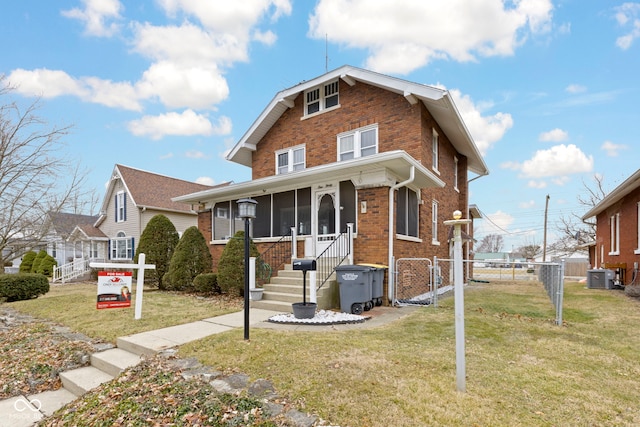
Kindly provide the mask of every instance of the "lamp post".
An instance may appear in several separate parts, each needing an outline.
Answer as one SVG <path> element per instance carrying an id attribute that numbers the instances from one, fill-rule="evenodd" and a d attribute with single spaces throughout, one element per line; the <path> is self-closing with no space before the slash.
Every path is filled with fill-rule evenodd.
<path id="1" fill-rule="evenodd" d="M 249 341 L 249 260 L 249 220 L 256 218 L 256 209 L 257 201 L 248 198 L 237 200 L 238 210 L 238 216 L 243 219 L 245 223 L 244 238 L 244 339 Z"/>
<path id="2" fill-rule="evenodd" d="M 456 352 L 457 389 L 462 392 L 466 392 L 465 342 L 464 319 L 464 303 L 463 280 L 463 270 L 461 226 L 471 223 L 471 219 L 462 219 L 462 214 L 459 210 L 453 211 L 453 220 L 444 221 L 444 225 L 449 225 L 454 227 L 454 294 L 455 330 Z"/>

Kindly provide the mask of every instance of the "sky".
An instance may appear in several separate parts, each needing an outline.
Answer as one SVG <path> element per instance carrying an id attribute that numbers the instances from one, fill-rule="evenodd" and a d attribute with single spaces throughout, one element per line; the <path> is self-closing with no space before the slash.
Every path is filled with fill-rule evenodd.
<path id="1" fill-rule="evenodd" d="M 506 251 L 543 242 L 544 220 L 547 211 L 547 242 L 558 238 L 558 220 L 587 212 L 576 199 L 601 176 L 606 190 L 612 190 L 640 167 L 638 153 L 640 130 L 640 3 L 607 0 L 324 0 L 138 0 L 25 0 L 4 3 L 0 19 L 0 31 L 5 48 L 0 57 L 0 75 L 15 88 L 12 99 L 26 105 L 40 98 L 39 116 L 50 126 L 73 126 L 64 139 L 64 155 L 89 171 L 87 186 L 102 196 L 115 163 L 174 177 L 209 184 L 250 180 L 250 169 L 224 160 L 225 153 L 233 147 L 278 92 L 346 64 L 449 90 L 489 169 L 489 176 L 470 176 L 470 203 L 477 205 L 484 217 L 476 223 L 475 237 L 479 239 L 488 234 L 502 234 Z"/>

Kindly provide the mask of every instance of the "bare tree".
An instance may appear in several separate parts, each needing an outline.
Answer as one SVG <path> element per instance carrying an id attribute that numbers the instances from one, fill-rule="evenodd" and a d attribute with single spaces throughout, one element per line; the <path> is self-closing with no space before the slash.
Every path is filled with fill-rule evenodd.
<path id="1" fill-rule="evenodd" d="M 595 240 L 596 232 L 596 224 L 582 221 L 582 215 L 597 205 L 607 194 L 604 188 L 604 177 L 596 173 L 593 178 L 593 185 L 586 183 L 583 179 L 583 184 L 584 192 L 577 194 L 577 200 L 580 206 L 584 208 L 583 212 L 574 212 L 567 216 L 562 215 L 556 224 L 559 235 L 558 240 L 551 245 L 552 249 L 569 254 L 575 253 L 584 244 Z"/>
<path id="2" fill-rule="evenodd" d="M 70 160 L 61 150 L 65 145 L 61 140 L 70 131 L 70 126 L 58 127 L 50 127 L 36 113 L 40 106 L 39 99 L 23 108 L 11 95 L 13 88 L 5 83 L 4 77 L 0 77 L 0 262 L 4 263 L 22 255 L 26 251 L 41 243 L 49 230 L 46 219 L 49 212 L 57 212 L 74 205 L 76 200 L 83 197 L 82 187 L 87 175 L 80 171 L 79 162 Z"/>
<path id="3" fill-rule="evenodd" d="M 504 241 L 502 236 L 497 234 L 489 234 L 484 236 L 477 247 L 476 252 L 481 252 L 494 253 L 501 252 L 504 245 Z"/>
<path id="4" fill-rule="evenodd" d="M 528 243 L 518 248 L 518 252 L 522 253 L 523 256 L 528 260 L 533 259 L 542 252 L 542 250 L 541 245 L 537 244 L 534 242 L 530 243 Z"/>

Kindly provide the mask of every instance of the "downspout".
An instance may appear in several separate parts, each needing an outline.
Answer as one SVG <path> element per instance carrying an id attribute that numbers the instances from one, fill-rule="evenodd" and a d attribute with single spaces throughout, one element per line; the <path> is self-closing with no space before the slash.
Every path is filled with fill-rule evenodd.
<path id="1" fill-rule="evenodd" d="M 394 193 L 397 189 L 406 185 L 414 181 L 415 175 L 415 166 L 411 166 L 409 178 L 402 182 L 396 184 L 389 188 L 389 221 L 388 244 L 389 249 L 388 258 L 388 297 L 392 304 L 392 306 L 395 300 L 394 289 L 395 276 L 394 269 L 393 243 L 394 239 Z"/>

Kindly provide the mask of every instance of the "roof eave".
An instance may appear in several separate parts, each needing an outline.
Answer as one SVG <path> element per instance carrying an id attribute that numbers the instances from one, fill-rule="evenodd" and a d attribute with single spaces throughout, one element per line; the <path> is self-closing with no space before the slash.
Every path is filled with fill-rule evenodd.
<path id="1" fill-rule="evenodd" d="M 583 221 L 598 215 L 612 205 L 616 203 L 625 196 L 640 187 L 640 169 L 639 169 L 622 183 L 608 194 L 595 206 L 582 216 Z"/>

